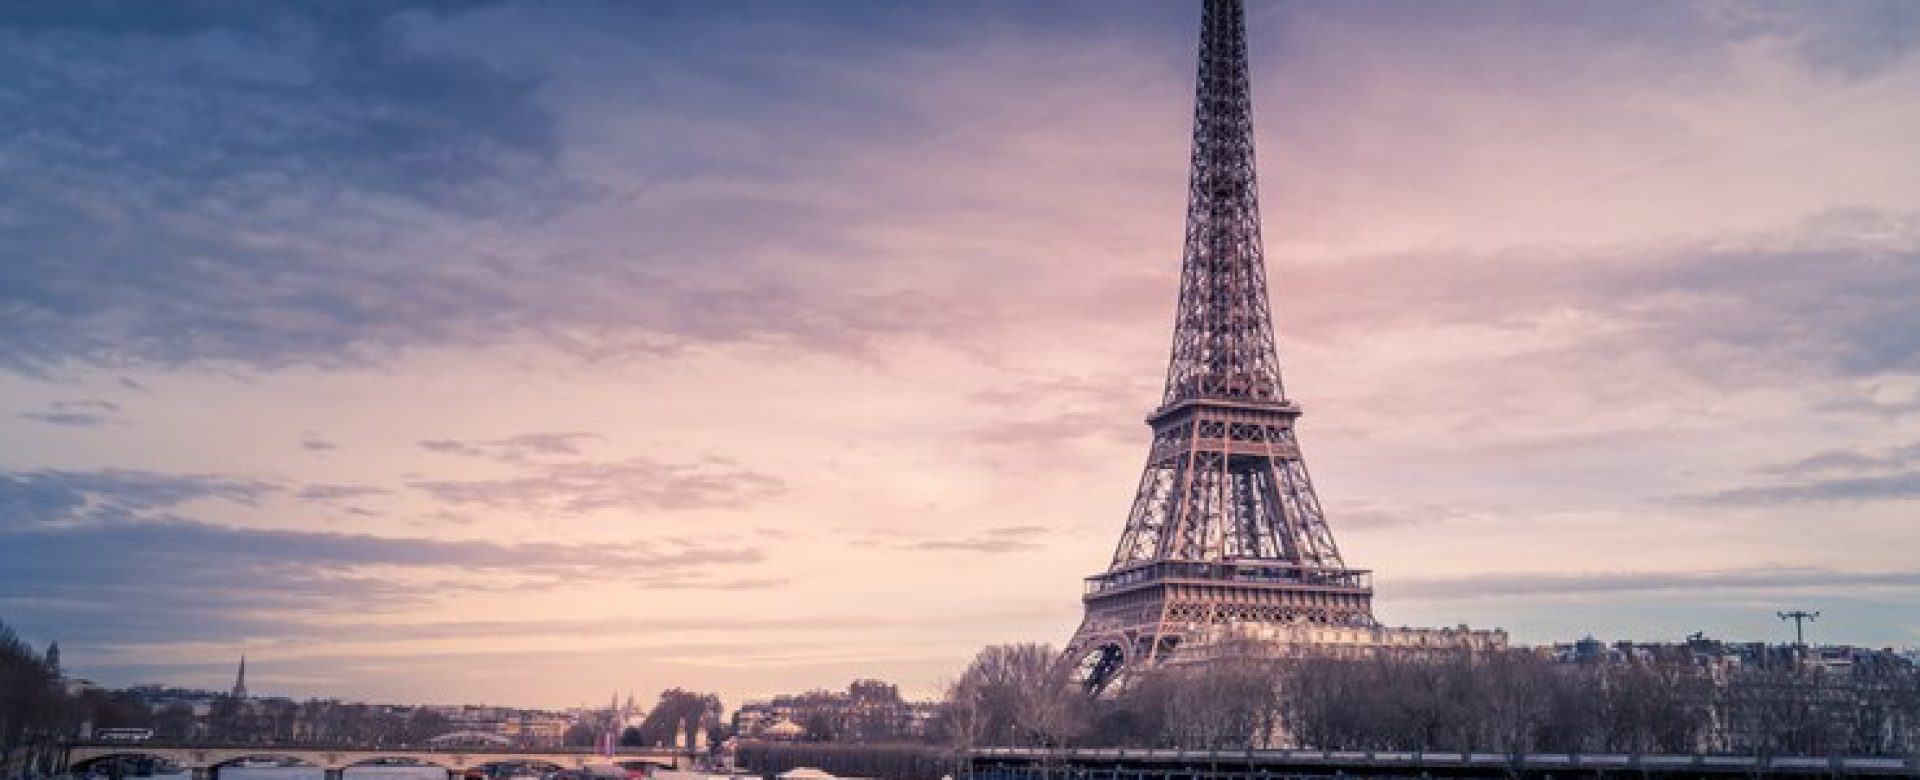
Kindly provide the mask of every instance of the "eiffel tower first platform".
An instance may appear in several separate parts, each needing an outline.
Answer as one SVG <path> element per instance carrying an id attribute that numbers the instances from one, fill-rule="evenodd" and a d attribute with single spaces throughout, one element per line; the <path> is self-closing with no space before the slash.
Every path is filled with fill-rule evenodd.
<path id="1" fill-rule="evenodd" d="M 1066 659 L 1076 665 L 1079 683 L 1096 692 L 1130 670 L 1166 662 L 1311 645 L 1418 647 L 1505 644 L 1505 633 L 1448 629 L 1388 629 L 1373 618 L 1370 572 L 1348 567 L 1337 547 L 1309 475 L 1295 431 L 1302 409 L 1285 394 L 1269 307 L 1258 208 L 1244 16 L 1241 0 L 1205 0 L 1202 23 L 1185 244 L 1171 357 L 1161 406 L 1147 419 L 1154 435 L 1130 515 L 1107 572 L 1086 579 L 1085 619 L 1068 645 Z"/>

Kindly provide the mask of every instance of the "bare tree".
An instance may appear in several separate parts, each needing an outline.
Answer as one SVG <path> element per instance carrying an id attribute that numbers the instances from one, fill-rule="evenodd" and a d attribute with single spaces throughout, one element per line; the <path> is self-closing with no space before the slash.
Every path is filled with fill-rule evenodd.
<path id="1" fill-rule="evenodd" d="M 1095 745 L 1131 747 L 1172 747 L 1170 722 L 1172 718 L 1173 702 L 1180 686 L 1176 676 L 1151 670 L 1133 675 L 1121 685 L 1110 688 L 1106 694 L 1091 702 L 1092 720 L 1088 736 Z"/>
<path id="2" fill-rule="evenodd" d="M 949 690 L 957 747 L 984 745 L 1064 745 L 1086 731 L 1090 712 L 1086 699 L 1069 685 L 1059 655 L 1051 646 L 1039 644 L 992 645 L 983 649 Z"/>
<path id="3" fill-rule="evenodd" d="M 1290 663 L 1284 671 L 1288 730 L 1300 744 L 1328 748 L 1361 749 L 1544 750 L 1561 751 L 1690 752 L 1703 741 L 1710 724 L 1706 678 L 1694 669 L 1638 664 L 1595 666 L 1561 664 L 1521 649 L 1503 652 L 1426 654 L 1380 653 L 1364 658 L 1307 657 Z"/>
<path id="4" fill-rule="evenodd" d="M 55 742 L 70 725 L 72 706 L 58 684 L 57 672 L 48 662 L 48 657 L 36 652 L 7 626 L 0 622 L 0 767 L 42 763 L 50 757 Z M 58 654 L 48 653 L 56 659 Z"/>
<path id="5" fill-rule="evenodd" d="M 1279 726 L 1281 713 L 1280 682 L 1276 661 L 1250 657 L 1218 659 L 1164 671 L 1173 689 L 1165 725 L 1170 741 L 1178 747 L 1201 749 L 1225 749 L 1265 747 Z"/>

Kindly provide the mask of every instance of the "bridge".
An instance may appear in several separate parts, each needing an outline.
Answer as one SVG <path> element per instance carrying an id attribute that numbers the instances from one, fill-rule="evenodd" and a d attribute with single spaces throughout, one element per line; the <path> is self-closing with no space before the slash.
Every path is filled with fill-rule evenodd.
<path id="1" fill-rule="evenodd" d="M 220 768 L 251 760 L 289 761 L 323 770 L 326 780 L 342 780 L 345 770 L 352 767 L 403 764 L 436 766 L 447 770 L 450 777 L 492 765 L 520 764 L 545 766 L 555 769 L 580 769 L 592 766 L 644 764 L 663 768 L 692 769 L 698 753 L 682 749 L 660 748 L 620 748 L 610 757 L 587 748 L 428 747 L 416 746 L 386 748 L 357 745 L 194 744 L 147 741 L 92 741 L 69 743 L 65 748 L 64 767 L 81 775 L 103 762 L 119 758 L 155 760 L 192 771 L 195 780 L 217 780 Z"/>
<path id="2" fill-rule="evenodd" d="M 1726 779 L 1815 780 L 1920 777 L 1920 758 L 1592 754 L 1282 750 L 1197 750 L 977 748 L 966 754 L 966 771 L 972 780 L 1310 780 L 1320 778 L 1494 778 L 1517 780 L 1605 779 L 1708 780 Z"/>

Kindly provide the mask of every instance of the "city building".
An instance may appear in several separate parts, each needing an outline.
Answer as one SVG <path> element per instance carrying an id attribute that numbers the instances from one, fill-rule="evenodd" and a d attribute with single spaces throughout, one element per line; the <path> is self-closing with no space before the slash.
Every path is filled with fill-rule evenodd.
<path id="1" fill-rule="evenodd" d="M 1671 690 L 1681 692 L 1682 703 L 1705 714 L 1708 726 L 1694 746 L 1699 752 L 1768 755 L 1901 755 L 1920 750 L 1920 666 L 1916 666 L 1912 651 L 1839 645 L 1811 645 L 1721 641 L 1696 634 L 1681 642 L 1604 642 L 1593 637 L 1536 648 L 1537 652 L 1573 671 L 1644 670 L 1658 675 Z"/>
<path id="2" fill-rule="evenodd" d="M 766 701 L 744 703 L 733 713 L 732 728 L 738 736 L 771 740 L 872 742 L 919 741 L 935 736 L 942 705 L 936 702 L 909 702 L 902 699 L 895 685 L 876 680 L 856 680 L 844 691 L 817 690 L 798 694 L 776 696 Z"/>

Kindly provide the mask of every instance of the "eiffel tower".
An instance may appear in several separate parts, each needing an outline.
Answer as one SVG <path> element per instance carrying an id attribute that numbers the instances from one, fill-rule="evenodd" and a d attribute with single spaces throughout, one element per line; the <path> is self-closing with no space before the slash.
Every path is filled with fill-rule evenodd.
<path id="1" fill-rule="evenodd" d="M 1269 307 L 1258 210 L 1244 16 L 1241 0 L 1205 0 L 1202 25 L 1184 253 L 1173 344 L 1162 403 L 1147 420 L 1154 435 L 1128 520 L 1106 573 L 1086 578 L 1085 618 L 1066 650 L 1080 683 L 1097 692 L 1129 669 L 1143 668 L 1249 635 L 1272 635 L 1303 624 L 1372 628 L 1370 572 L 1347 568 L 1334 541 L 1305 465 L 1294 426 L 1303 411 L 1284 392 Z"/>

